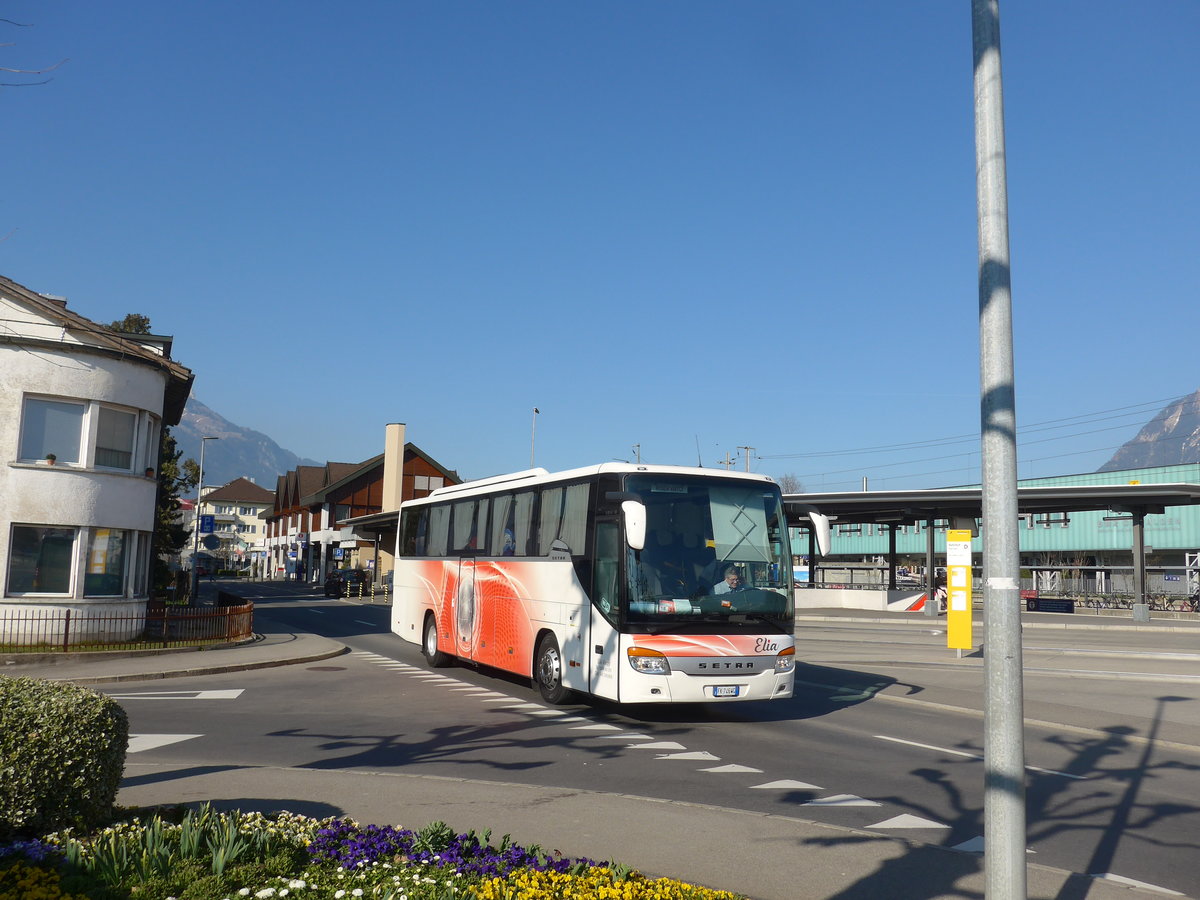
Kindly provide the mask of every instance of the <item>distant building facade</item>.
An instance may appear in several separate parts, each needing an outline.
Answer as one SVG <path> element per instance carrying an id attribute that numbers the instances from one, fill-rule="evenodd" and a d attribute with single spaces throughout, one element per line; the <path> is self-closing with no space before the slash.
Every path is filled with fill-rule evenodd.
<path id="1" fill-rule="evenodd" d="M 328 463 L 324 466 L 300 466 L 280 477 L 276 487 L 274 508 L 262 515 L 266 528 L 265 548 L 272 577 L 322 581 L 327 573 L 339 568 L 370 568 L 377 579 L 392 569 L 393 547 L 382 542 L 362 539 L 346 521 L 397 508 L 402 501 L 426 496 L 438 487 L 462 483 L 460 478 L 413 444 L 403 442 L 404 426 L 388 426 L 385 452 L 358 464 Z"/>
<path id="2" fill-rule="evenodd" d="M 154 527 L 162 428 L 178 423 L 193 380 L 192 372 L 170 358 L 171 337 L 118 334 L 67 309 L 65 300 L 44 296 L 0 276 L 0 317 L 4 323 L 0 345 L 0 468 L 0 610 L 72 610 L 126 615 L 144 608 L 150 590 L 151 538 Z"/>
<path id="3" fill-rule="evenodd" d="M 1102 593 L 1127 583 L 1133 563 L 1133 524 L 1129 515 L 1112 511 L 1080 511 L 1048 514 L 1021 514 L 1018 531 L 1022 588 L 1057 588 L 1067 576 L 1078 582 L 1082 591 Z M 839 521 L 832 524 L 829 555 L 819 561 L 826 580 L 857 577 L 880 581 L 887 558 L 891 528 L 895 528 L 896 550 L 900 564 L 914 572 L 923 571 L 928 528 L 925 522 L 894 525 Z M 1200 588 L 1200 505 L 1174 506 L 1145 516 L 1144 529 L 1148 592 L 1189 595 Z M 1200 464 L 1185 464 L 1020 480 L 1020 486 L 1045 486 L 1182 483 L 1200 485 Z M 946 519 L 933 523 L 938 556 L 944 558 Z M 794 533 L 793 548 L 804 548 L 807 539 Z M 974 538 L 974 553 L 982 554 L 983 537 Z M 859 567 L 874 568 L 873 574 Z"/>
<path id="4" fill-rule="evenodd" d="M 214 519 L 214 534 L 220 542 L 220 547 L 206 552 L 216 560 L 220 568 L 237 571 L 249 570 L 255 575 L 265 572 L 266 525 L 261 515 L 274 508 L 275 493 L 259 485 L 249 478 L 241 477 L 221 486 L 201 491 L 199 515 L 212 515 Z"/>

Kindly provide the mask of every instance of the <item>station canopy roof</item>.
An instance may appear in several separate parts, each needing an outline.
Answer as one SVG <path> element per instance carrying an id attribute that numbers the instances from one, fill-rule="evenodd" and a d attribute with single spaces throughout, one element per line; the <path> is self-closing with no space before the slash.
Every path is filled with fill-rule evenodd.
<path id="1" fill-rule="evenodd" d="M 982 487 L 791 494 L 783 495 L 790 524 L 800 526 L 807 524 L 807 506 L 837 522 L 910 524 L 935 519 L 982 516 Z M 1036 514 L 1098 510 L 1121 512 L 1161 513 L 1166 507 L 1200 504 L 1200 484 L 1182 483 L 1058 485 L 1017 486 L 1018 512 Z"/>

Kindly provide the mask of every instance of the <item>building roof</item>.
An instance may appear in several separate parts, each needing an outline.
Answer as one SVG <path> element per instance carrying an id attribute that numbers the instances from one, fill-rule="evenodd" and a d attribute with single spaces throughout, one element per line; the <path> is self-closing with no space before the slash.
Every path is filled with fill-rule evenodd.
<path id="1" fill-rule="evenodd" d="M 40 316 L 58 323 L 59 329 L 42 334 L 6 332 L 0 335 L 0 343 L 7 343 L 38 346 L 61 350 L 65 347 L 119 359 L 128 359 L 160 369 L 167 375 L 164 398 L 163 419 L 168 426 L 179 422 L 195 376 L 189 369 L 170 359 L 172 340 L 169 336 L 125 334 L 113 331 L 68 309 L 65 300 L 37 293 L 0 275 L 0 291 L 17 303 L 32 307 Z M 63 340 L 69 332 L 77 343 Z"/>
<path id="2" fill-rule="evenodd" d="M 982 487 L 936 489 L 789 494 L 784 496 L 785 508 L 793 525 L 808 517 L 804 507 L 810 507 L 838 522 L 911 524 L 928 520 L 958 517 L 977 518 L 982 516 Z M 1110 484 L 1018 485 L 1017 496 L 1018 513 L 1036 514 L 1098 510 L 1157 512 L 1168 506 L 1200 504 L 1200 483 L 1153 483 L 1141 484 L 1114 483 Z"/>
<path id="3" fill-rule="evenodd" d="M 307 506 L 322 503 L 326 500 L 329 494 L 358 477 L 369 472 L 373 469 L 383 465 L 384 454 L 380 454 L 360 464 L 328 463 L 326 469 L 327 483 L 318 490 L 300 499 L 300 506 Z"/>
<path id="4" fill-rule="evenodd" d="M 204 495 L 204 502 L 221 501 L 235 501 L 259 504 L 274 504 L 274 492 L 262 487 L 246 477 L 240 477 Z"/>

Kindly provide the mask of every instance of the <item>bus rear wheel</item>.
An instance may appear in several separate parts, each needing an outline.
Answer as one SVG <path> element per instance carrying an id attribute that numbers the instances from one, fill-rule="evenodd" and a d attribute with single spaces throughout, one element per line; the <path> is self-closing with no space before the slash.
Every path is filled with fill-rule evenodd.
<path id="1" fill-rule="evenodd" d="M 438 639 L 436 621 L 434 615 L 429 615 L 425 618 L 422 645 L 422 651 L 431 668 L 441 668 L 449 666 L 452 662 L 450 655 L 438 650 Z"/>
<path id="2" fill-rule="evenodd" d="M 562 658 L 556 638 L 551 634 L 545 634 L 539 642 L 535 655 L 534 673 L 535 681 L 541 695 L 546 702 L 555 705 L 563 703 L 571 692 L 563 683 L 562 672 Z"/>

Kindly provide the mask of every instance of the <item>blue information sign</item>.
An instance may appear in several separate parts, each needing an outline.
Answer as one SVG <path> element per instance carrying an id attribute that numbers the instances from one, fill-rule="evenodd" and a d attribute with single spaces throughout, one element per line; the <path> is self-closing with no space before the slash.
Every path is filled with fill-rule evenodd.
<path id="1" fill-rule="evenodd" d="M 201 534 L 207 534 L 215 532 L 215 515 L 200 515 L 200 525 L 199 530 Z"/>

